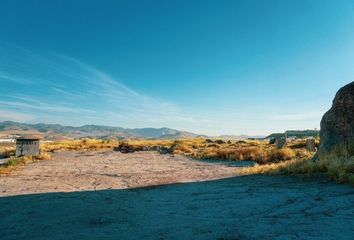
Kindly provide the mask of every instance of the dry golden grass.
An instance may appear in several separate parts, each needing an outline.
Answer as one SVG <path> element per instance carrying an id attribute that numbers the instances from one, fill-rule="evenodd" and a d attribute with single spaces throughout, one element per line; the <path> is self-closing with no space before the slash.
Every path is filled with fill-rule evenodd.
<path id="1" fill-rule="evenodd" d="M 242 169 L 242 173 L 245 174 L 278 174 L 287 172 L 290 173 L 290 169 L 295 169 L 299 166 L 310 161 L 309 159 L 293 159 L 292 160 L 275 163 L 271 163 L 260 165 L 262 164 L 255 164 L 254 166 L 250 167 L 246 167 Z"/>
<path id="2" fill-rule="evenodd" d="M 274 163 L 262 165 L 257 164 L 253 167 L 248 167 L 243 169 L 243 174 L 281 174 L 285 175 L 298 174 L 317 174 L 322 173 L 327 175 L 331 179 L 336 181 L 340 183 L 349 183 L 354 186 L 354 157 L 347 159 L 332 157 L 330 157 L 313 162 L 311 157 L 306 158 L 298 158 L 278 163 Z"/>
<path id="3" fill-rule="evenodd" d="M 287 160 L 303 155 L 306 151 L 302 148 L 291 149 L 291 148 L 276 150 L 273 145 L 269 145 L 267 142 L 261 141 L 229 141 L 227 142 L 214 140 L 214 141 L 203 139 L 205 138 L 194 138 L 192 139 L 170 140 L 131 140 L 118 142 L 114 140 L 98 140 L 94 139 L 72 140 L 42 143 L 40 148 L 42 152 L 50 152 L 64 150 L 88 150 L 111 149 L 118 146 L 127 146 L 135 151 L 143 151 L 148 148 L 157 147 L 162 147 L 170 149 L 173 154 L 180 154 L 192 157 L 198 159 L 217 159 L 234 161 L 235 160 L 249 160 L 262 164 Z M 0 153 L 7 157 L 13 156 L 15 151 L 14 146 L 0 149 Z"/>
<path id="4" fill-rule="evenodd" d="M 235 161 L 236 160 L 245 160 L 254 161 L 260 164 L 265 164 L 267 163 L 284 161 L 299 157 L 307 156 L 307 151 L 303 148 L 292 149 L 288 148 L 277 150 L 271 145 L 264 141 L 227 141 L 229 142 L 207 140 L 203 138 L 197 138 L 193 139 L 173 140 L 139 140 L 125 141 L 120 143 L 120 146 L 127 146 L 136 151 L 142 151 L 148 147 L 154 147 L 158 146 L 162 147 L 169 148 L 172 154 L 180 154 L 192 157 L 198 159 L 215 159 Z"/>
<path id="5" fill-rule="evenodd" d="M 0 157 L 3 158 L 8 158 L 15 155 L 15 144 L 0 144 Z"/>
<path id="6" fill-rule="evenodd" d="M 306 148 L 306 139 L 297 139 L 299 140 L 292 141 L 287 143 L 287 147 L 293 149 L 301 149 Z M 315 146 L 317 147 L 319 146 L 319 142 L 320 142 L 319 138 L 315 138 Z"/>
<path id="7" fill-rule="evenodd" d="M 90 150 L 107 149 L 115 147 L 118 143 L 118 141 L 110 140 L 104 140 L 88 139 L 84 139 L 82 140 L 72 140 L 53 142 L 49 142 L 41 144 L 41 148 L 40 146 L 41 151 L 48 152 L 56 151 L 61 150 Z"/>

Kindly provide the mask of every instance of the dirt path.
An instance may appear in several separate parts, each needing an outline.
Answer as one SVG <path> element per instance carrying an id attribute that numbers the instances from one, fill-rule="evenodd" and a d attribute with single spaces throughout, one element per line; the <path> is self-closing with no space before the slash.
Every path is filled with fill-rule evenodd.
<path id="1" fill-rule="evenodd" d="M 241 176 L 219 180 L 192 182 L 208 178 L 225 177 L 234 174 L 235 168 L 196 162 L 183 158 L 173 158 L 152 153 L 140 153 L 124 155 L 103 152 L 90 154 L 95 156 L 83 156 L 78 153 L 61 153 L 52 160 L 29 165 L 16 171 L 14 176 L 0 179 L 1 190 L 6 190 L 0 198 L 0 227 L 2 240 L 17 239 L 74 239 L 83 240 L 110 239 L 217 239 L 221 240 L 274 239 L 345 239 L 352 240 L 354 235 L 354 189 L 348 186 L 335 184 L 320 178 L 273 176 Z M 142 188 L 128 188 L 126 187 L 171 182 L 190 182 Z M 16 193 L 30 193 L 37 189 L 33 184 L 38 184 L 39 194 L 30 194 L 10 196 Z M 66 192 L 43 193 L 54 189 Z M 117 189 L 99 190 L 108 186 Z M 82 189 L 92 191 L 78 191 Z M 142 164 L 143 158 L 146 164 Z"/>

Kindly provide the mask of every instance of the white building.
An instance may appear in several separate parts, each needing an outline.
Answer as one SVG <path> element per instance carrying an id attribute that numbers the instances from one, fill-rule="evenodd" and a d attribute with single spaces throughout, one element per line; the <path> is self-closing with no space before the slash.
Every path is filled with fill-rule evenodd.
<path id="1" fill-rule="evenodd" d="M 15 143 L 16 141 L 16 139 L 12 138 L 0 138 L 0 143 Z"/>

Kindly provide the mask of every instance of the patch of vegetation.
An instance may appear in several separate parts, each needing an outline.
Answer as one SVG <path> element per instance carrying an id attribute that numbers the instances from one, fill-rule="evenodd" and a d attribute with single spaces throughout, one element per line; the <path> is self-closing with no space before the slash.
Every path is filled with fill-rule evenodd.
<path id="1" fill-rule="evenodd" d="M 12 157 L 8 160 L 7 164 L 4 165 L 8 167 L 19 165 L 18 164 L 24 163 L 27 159 L 28 158 L 23 157 Z"/>
<path id="2" fill-rule="evenodd" d="M 302 149 L 306 148 L 306 140 L 304 139 L 300 139 L 290 142 L 287 143 L 287 146 L 292 149 Z M 317 147 L 318 148 L 320 140 L 318 139 L 320 138 L 315 138 L 315 147 Z"/>
<path id="3" fill-rule="evenodd" d="M 354 186 L 354 157 L 347 159 L 331 157 L 319 160 L 315 162 L 310 158 L 294 159 L 287 161 L 279 163 L 275 163 L 263 165 L 256 165 L 253 167 L 244 168 L 243 173 L 246 174 L 280 174 L 284 175 L 301 174 L 317 174 L 322 173 L 327 175 L 331 179 L 340 183 L 348 183 Z"/>
<path id="4" fill-rule="evenodd" d="M 209 139 L 199 138 L 194 139 L 172 140 L 138 140 L 121 142 L 119 145 L 119 149 L 127 150 L 127 152 L 151 150 L 160 147 L 168 149 L 170 154 L 182 154 L 197 159 L 216 159 L 233 161 L 242 160 L 254 161 L 260 164 L 285 161 L 295 158 L 304 158 L 309 156 L 309 154 L 304 147 L 295 149 L 287 148 L 277 150 L 274 146 L 269 144 L 265 141 L 228 141 L 226 142 L 218 140 L 213 141 Z"/>
<path id="5" fill-rule="evenodd" d="M 62 150 L 90 150 L 109 149 L 113 149 L 118 143 L 118 141 L 114 140 L 107 140 L 87 139 L 83 139 L 81 140 L 72 140 L 53 142 L 49 142 L 41 144 L 41 151 L 48 152 L 50 152 Z"/>
<path id="6" fill-rule="evenodd" d="M 38 155 L 32 156 L 27 156 L 19 157 L 11 156 L 6 164 L 0 165 L 0 175 L 7 175 L 11 173 L 17 166 L 26 164 L 32 162 L 40 160 L 49 160 L 51 159 L 51 155 L 49 153 L 43 152 Z"/>
<path id="7" fill-rule="evenodd" d="M 15 144 L 13 143 L 0 143 L 0 158 L 8 158 L 15 155 Z"/>
<path id="8" fill-rule="evenodd" d="M 40 145 L 40 154 L 35 156 L 15 157 L 15 145 L 9 146 L 0 146 L 0 157 L 5 158 L 10 158 L 7 164 L 0 165 L 0 175 L 8 174 L 19 165 L 21 165 L 35 161 L 40 160 L 50 160 L 51 158 L 50 152 L 64 150 L 90 150 L 109 149 L 113 149 L 118 143 L 118 141 L 107 140 L 87 139 L 83 139 L 81 140 L 75 140 L 52 142 L 45 142 Z"/>
<path id="9" fill-rule="evenodd" d="M 332 157 L 314 162 L 312 161 L 313 153 L 309 153 L 306 149 L 306 141 L 302 140 L 298 140 L 288 143 L 286 148 L 282 149 L 275 149 L 274 145 L 270 145 L 265 141 L 253 141 L 249 140 L 241 141 L 222 141 L 199 138 L 192 139 L 170 140 L 132 140 L 124 141 L 88 139 L 53 142 L 41 144 L 41 153 L 39 156 L 14 158 L 15 151 L 14 146 L 8 146 L 0 148 L 0 154 L 11 158 L 7 164 L 0 167 L 0 174 L 6 174 L 12 171 L 16 166 L 38 160 L 49 160 L 51 157 L 50 152 L 64 150 L 89 150 L 112 149 L 118 146 L 124 146 L 135 151 L 146 151 L 160 149 L 168 149 L 168 153 L 176 155 L 180 154 L 197 159 L 216 159 L 234 161 L 241 160 L 247 160 L 256 162 L 255 166 L 242 169 L 244 174 L 312 174 L 325 173 L 332 179 L 342 183 L 349 183 L 354 185 L 354 157 L 349 159 L 340 159 Z"/>

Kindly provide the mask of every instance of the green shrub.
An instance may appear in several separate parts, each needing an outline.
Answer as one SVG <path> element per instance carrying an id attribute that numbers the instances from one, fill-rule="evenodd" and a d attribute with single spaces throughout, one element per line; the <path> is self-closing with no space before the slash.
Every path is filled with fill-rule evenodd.
<path id="1" fill-rule="evenodd" d="M 23 162 L 23 158 L 17 157 L 15 157 L 11 156 L 6 165 L 9 166 L 15 166 L 22 162 Z"/>

